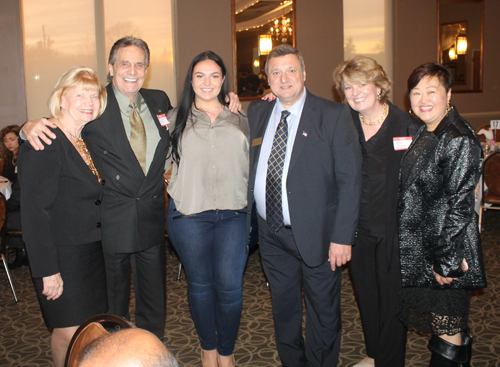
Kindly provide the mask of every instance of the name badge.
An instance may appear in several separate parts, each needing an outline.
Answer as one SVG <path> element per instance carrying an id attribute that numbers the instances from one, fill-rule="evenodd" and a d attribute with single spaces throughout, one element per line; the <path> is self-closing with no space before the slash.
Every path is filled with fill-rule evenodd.
<path id="1" fill-rule="evenodd" d="M 411 145 L 412 141 L 412 137 L 394 137 L 393 140 L 394 149 L 395 151 L 406 150 Z"/>
<path id="2" fill-rule="evenodd" d="M 163 126 L 167 126 L 171 123 L 167 120 L 166 115 L 167 114 L 159 114 L 161 115 L 157 115 L 157 117 L 162 127 Z"/>
<path id="3" fill-rule="evenodd" d="M 263 138 L 261 137 L 259 138 L 257 138 L 252 141 L 252 147 L 257 146 L 262 144 L 262 142 Z"/>

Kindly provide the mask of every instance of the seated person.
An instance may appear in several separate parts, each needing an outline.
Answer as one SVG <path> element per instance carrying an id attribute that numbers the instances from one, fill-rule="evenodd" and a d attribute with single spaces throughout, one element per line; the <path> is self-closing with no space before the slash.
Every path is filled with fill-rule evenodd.
<path id="1" fill-rule="evenodd" d="M 150 332 L 143 329 L 133 328 L 129 329 L 125 329 L 101 337 L 93 341 L 82 350 L 82 356 L 80 367 L 95 367 L 99 366 L 112 367 L 179 367 L 175 358 L 167 349 L 160 339 Z"/>
<path id="2" fill-rule="evenodd" d="M 0 130 L 0 159 L 2 160 L 3 166 L 1 170 L 1 176 L 5 177 L 13 183 L 17 178 L 17 162 L 19 150 L 19 145 L 18 141 L 20 126 L 16 125 L 10 125 Z"/>
<path id="3" fill-rule="evenodd" d="M 17 163 L 19 151 L 19 136 L 20 126 L 16 125 L 8 125 L 0 131 L 0 157 L 1 175 L 11 181 L 13 185 L 12 189 L 13 191 L 8 203 L 8 210 L 9 216 L 7 226 L 7 231 L 21 231 L 20 202 L 20 189 L 17 177 Z M 12 237 L 9 241 L 9 248 L 16 248 L 16 255 L 15 260 L 9 259 L 9 267 L 12 269 L 28 264 L 25 247 L 22 238 L 18 237 Z"/>
<path id="4" fill-rule="evenodd" d="M 7 223 L 7 231 L 22 231 L 21 223 L 20 202 L 20 188 L 19 181 L 15 179 L 12 186 L 12 193 L 10 197 L 7 201 L 8 218 Z M 24 265 L 29 265 L 28 259 L 24 242 L 22 237 L 11 237 L 8 243 L 10 249 L 15 249 L 16 255 L 15 259 L 9 261 L 9 268 L 14 269 Z"/>

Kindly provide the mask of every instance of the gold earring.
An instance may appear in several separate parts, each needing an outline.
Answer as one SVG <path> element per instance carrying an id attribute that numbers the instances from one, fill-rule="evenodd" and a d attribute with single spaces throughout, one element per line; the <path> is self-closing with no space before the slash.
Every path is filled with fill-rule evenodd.
<path id="1" fill-rule="evenodd" d="M 446 110 L 447 113 L 451 111 L 452 108 L 449 102 L 448 102 Z"/>
<path id="2" fill-rule="evenodd" d="M 381 92 L 378 92 L 377 97 L 377 101 L 380 101 L 381 99 Z"/>

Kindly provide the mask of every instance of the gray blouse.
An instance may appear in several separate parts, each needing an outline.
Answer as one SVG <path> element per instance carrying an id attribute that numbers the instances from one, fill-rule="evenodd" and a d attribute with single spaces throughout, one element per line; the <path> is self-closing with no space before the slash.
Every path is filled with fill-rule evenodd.
<path id="1" fill-rule="evenodd" d="M 191 118 L 187 122 L 180 144 L 180 154 L 181 158 L 178 166 L 174 164 L 168 192 L 175 202 L 177 210 L 183 214 L 188 215 L 210 210 L 237 210 L 247 207 L 247 190 L 249 170 L 249 139 L 250 131 L 247 117 L 240 114 L 234 114 L 226 106 L 212 123 L 207 115 L 197 110 L 193 106 Z M 173 132 L 177 109 L 170 111 L 167 118 L 170 123 L 169 130 Z"/>

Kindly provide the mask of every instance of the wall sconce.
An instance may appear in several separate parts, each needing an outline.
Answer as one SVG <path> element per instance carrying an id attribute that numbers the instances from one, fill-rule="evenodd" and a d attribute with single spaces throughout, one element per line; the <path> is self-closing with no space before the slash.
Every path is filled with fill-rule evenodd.
<path id="1" fill-rule="evenodd" d="M 260 61 L 258 60 L 254 60 L 253 66 L 256 68 L 259 68 L 260 66 Z"/>
<path id="2" fill-rule="evenodd" d="M 467 37 L 465 36 L 458 36 L 457 39 L 457 52 L 456 50 L 457 55 L 465 55 L 467 52 Z"/>
<path id="3" fill-rule="evenodd" d="M 450 60 L 456 60 L 457 58 L 456 50 L 454 46 L 450 48 L 448 54 Z"/>
<path id="4" fill-rule="evenodd" d="M 268 55 L 272 49 L 273 48 L 271 35 L 267 34 L 263 34 L 265 35 L 259 35 L 259 55 Z"/>

